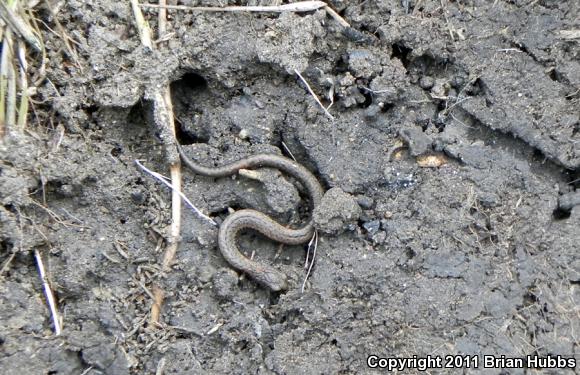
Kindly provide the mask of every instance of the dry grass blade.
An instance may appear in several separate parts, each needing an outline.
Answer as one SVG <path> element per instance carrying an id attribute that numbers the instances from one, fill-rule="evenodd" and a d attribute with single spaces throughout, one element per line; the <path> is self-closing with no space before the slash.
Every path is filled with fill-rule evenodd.
<path id="1" fill-rule="evenodd" d="M 175 257 L 179 243 L 181 224 L 181 198 L 185 199 L 196 212 L 211 222 L 212 220 L 199 212 L 187 199 L 181 192 L 181 183 L 182 179 L 180 159 L 175 150 L 176 135 L 170 86 L 158 88 L 153 95 L 154 111 L 153 115 L 155 126 L 160 130 L 170 165 L 171 185 L 162 178 L 157 178 L 172 188 L 172 221 L 168 244 L 165 250 L 162 265 L 164 270 L 168 272 Z M 137 0 L 131 0 L 132 9 L 141 40 L 142 45 L 150 49 L 154 48 L 150 28 L 142 13 Z M 164 291 L 155 284 L 154 289 L 153 302 L 150 313 L 150 323 L 154 326 L 159 323 L 164 297 Z M 159 38 L 162 39 L 166 31 L 166 12 L 162 10 L 159 14 Z M 165 5 L 165 1 L 161 0 L 160 5 Z"/>
<path id="2" fill-rule="evenodd" d="M 333 18 L 342 26 L 346 28 L 350 28 L 351 27 L 350 24 L 335 11 L 329 6 L 327 4 L 325 7 L 326 12 L 329 15 Z"/>
<path id="3" fill-rule="evenodd" d="M 309 84 L 301 74 L 295 69 L 294 71 L 305 85 L 308 91 L 317 103 L 321 108 L 327 117 L 328 117 L 332 120 L 334 120 L 334 118 L 324 106 L 318 97 L 314 92 Z"/>
<path id="4" fill-rule="evenodd" d="M 29 82 L 31 82 L 33 87 L 39 86 L 44 80 L 46 76 L 46 66 L 47 60 L 46 55 L 46 51 L 43 40 L 41 39 L 42 46 L 43 46 L 40 57 L 36 59 L 39 63 L 34 70 L 29 72 L 31 75 Z M 30 23 L 36 34 L 39 35 L 41 34 L 38 20 L 34 16 L 30 15 Z M 31 11 L 28 12 L 31 13 Z"/>
<path id="5" fill-rule="evenodd" d="M 16 251 L 13 249 L 10 254 L 7 260 L 5 261 L 4 262 L 0 268 L 0 277 L 3 275 L 6 270 L 7 270 L 14 259 L 16 255 Z"/>
<path id="6" fill-rule="evenodd" d="M 8 7 L 7 3 L 0 1 L 0 16 L 10 28 L 20 36 L 38 52 L 41 52 L 42 48 L 42 44 L 29 26 L 18 14 Z M 15 1 L 12 5 L 17 5 Z"/>
<path id="7" fill-rule="evenodd" d="M 214 7 L 195 7 L 180 5 L 142 4 L 140 5 L 141 7 L 152 8 L 173 9 L 178 10 L 202 11 L 223 12 L 272 12 L 276 13 L 287 12 L 305 12 L 312 11 L 326 7 L 326 3 L 322 1 L 303 1 L 276 6 L 236 6 Z"/>
<path id="8" fill-rule="evenodd" d="M 301 293 L 304 293 L 306 283 L 311 273 L 316 257 L 317 248 L 318 240 L 318 233 L 319 232 L 315 231 L 308 245 L 308 249 L 306 263 L 305 265 L 308 265 L 307 273 L 305 276 L 301 289 Z M 310 260 L 310 252 L 312 248 L 312 256 Z"/>
<path id="9" fill-rule="evenodd" d="M 152 50 L 153 46 L 151 35 L 151 30 L 140 9 L 139 6 L 138 0 L 131 0 L 131 4 L 136 24 L 140 37 L 142 45 Z"/>
<path id="10" fill-rule="evenodd" d="M 209 217 L 205 215 L 196 207 L 193 204 L 180 190 L 178 196 L 183 199 L 186 203 L 197 215 L 205 220 L 214 226 L 218 224 L 214 220 Z M 177 191 L 172 184 L 167 181 L 167 178 L 156 172 L 152 171 L 144 166 L 137 160 L 134 161 L 139 167 L 152 176 L 164 184 L 169 187 L 174 191 Z"/>
<path id="11" fill-rule="evenodd" d="M 45 269 L 41 254 L 38 250 L 35 250 L 34 253 L 39 273 L 43 286 L 53 321 L 55 334 L 60 335 L 62 331 L 60 316 L 57 308 L 56 303 Z"/>
<path id="12" fill-rule="evenodd" d="M 151 307 L 150 318 L 150 322 L 154 324 L 159 323 L 161 315 L 163 301 L 164 299 L 164 294 L 163 290 L 159 287 L 155 285 L 153 288 L 153 296 L 152 294 L 153 303 Z"/>
<path id="13" fill-rule="evenodd" d="M 26 58 L 26 47 L 24 41 L 18 41 L 18 46 L 17 53 L 18 51 L 19 73 L 20 104 L 18 110 L 17 127 L 20 131 L 24 130 L 27 121 L 28 109 L 28 87 L 27 72 L 28 66 Z"/>
<path id="14" fill-rule="evenodd" d="M 71 44 L 71 42 L 79 44 L 71 38 L 66 32 L 65 28 L 62 25 L 58 19 L 57 15 L 52 6 L 50 1 L 46 1 L 45 5 L 50 12 L 60 34 L 57 34 L 64 43 L 67 51 L 77 67 L 83 72 L 82 66 L 79 61 L 77 52 L 76 51 Z M 42 51 L 44 53 L 44 47 Z"/>
<path id="15" fill-rule="evenodd" d="M 2 43 L 2 52 L 0 58 L 0 109 L 1 113 L 0 122 L 0 132 L 4 134 L 9 131 L 11 127 L 15 124 L 16 114 L 16 82 L 13 61 L 13 44 L 12 33 L 9 28 L 4 34 L 4 37 Z"/>
<path id="16" fill-rule="evenodd" d="M 10 66 L 10 50 L 7 35 L 10 34 L 10 30 L 6 30 L 3 34 L 2 45 L 2 51 L 0 55 L 0 139 L 5 135 L 6 131 L 6 99 L 8 87 L 8 70 Z"/>
<path id="17" fill-rule="evenodd" d="M 33 51 L 42 52 L 41 69 L 44 63 L 44 43 L 35 35 L 39 34 L 38 28 L 30 26 L 36 24 L 30 10 L 25 10 L 23 2 L 16 0 L 0 2 L 0 17 L 4 24 L 0 34 L 0 39 L 2 43 L 2 51 L 0 57 L 0 138 L 10 131 L 23 131 L 27 123 L 30 98 L 31 93 L 35 93 L 35 87 L 29 87 L 28 51 L 27 45 L 32 46 Z M 38 84 L 43 81 L 39 79 Z"/>
<path id="18" fill-rule="evenodd" d="M 167 31 L 167 9 L 165 8 L 160 8 L 158 11 L 158 30 L 159 38 L 162 39 L 165 35 Z M 166 5 L 166 0 L 159 0 L 159 5 L 164 6 Z"/>
<path id="19" fill-rule="evenodd" d="M 293 12 L 297 13 L 313 11 L 320 9 L 324 9 L 327 13 L 344 27 L 350 27 L 349 23 L 323 1 L 301 1 L 293 3 L 274 6 L 236 6 L 214 7 L 194 7 L 182 5 L 148 4 L 142 4 L 139 6 L 146 8 L 168 9 L 189 11 L 214 12 L 267 12 L 274 13 Z"/>

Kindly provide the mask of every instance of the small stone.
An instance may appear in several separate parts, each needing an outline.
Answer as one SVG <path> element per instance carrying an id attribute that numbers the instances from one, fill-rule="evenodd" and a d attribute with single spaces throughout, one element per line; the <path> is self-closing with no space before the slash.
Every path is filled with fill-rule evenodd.
<path id="1" fill-rule="evenodd" d="M 420 78 L 419 83 L 420 87 L 426 90 L 428 90 L 432 88 L 434 86 L 435 82 L 435 81 L 432 77 L 428 76 L 424 76 Z"/>
<path id="2" fill-rule="evenodd" d="M 373 234 L 377 232 L 379 230 L 380 226 L 380 221 L 378 220 L 372 220 L 374 221 L 370 221 L 363 224 L 363 226 L 365 229 L 369 234 Z"/>
<path id="3" fill-rule="evenodd" d="M 462 88 L 465 84 L 465 78 L 461 76 L 454 76 L 451 81 L 451 86 L 457 89 L 458 89 Z"/>
<path id="4" fill-rule="evenodd" d="M 239 136 L 240 139 L 247 139 L 249 136 L 247 129 L 241 129 L 238 136 Z"/>
<path id="5" fill-rule="evenodd" d="M 131 193 L 131 197 L 132 201 L 136 204 L 143 204 L 145 201 L 145 195 L 140 191 L 136 191 Z"/>
<path id="6" fill-rule="evenodd" d="M 61 186 L 57 188 L 57 193 L 64 197 L 72 197 L 76 195 L 75 192 L 73 185 L 67 184 L 62 184 Z"/>
<path id="7" fill-rule="evenodd" d="M 359 195 L 356 199 L 357 205 L 358 203 L 360 207 L 365 210 L 368 210 L 372 208 L 374 203 L 373 199 L 367 196 L 363 195 Z"/>
<path id="8" fill-rule="evenodd" d="M 354 84 L 355 80 L 355 78 L 348 72 L 340 79 L 339 84 L 342 86 L 350 86 Z"/>
<path id="9" fill-rule="evenodd" d="M 477 199 L 478 201 L 483 207 L 490 208 L 497 206 L 500 199 L 498 195 L 493 193 L 482 193 L 478 195 Z"/>
<path id="10" fill-rule="evenodd" d="M 444 98 L 448 96 L 448 92 L 450 87 L 450 85 L 446 80 L 442 79 L 436 79 L 433 86 L 431 92 L 434 96 L 440 98 Z"/>
<path id="11" fill-rule="evenodd" d="M 389 229 L 389 223 L 390 221 L 386 219 L 382 219 L 380 220 L 381 228 L 384 231 L 388 231 Z"/>

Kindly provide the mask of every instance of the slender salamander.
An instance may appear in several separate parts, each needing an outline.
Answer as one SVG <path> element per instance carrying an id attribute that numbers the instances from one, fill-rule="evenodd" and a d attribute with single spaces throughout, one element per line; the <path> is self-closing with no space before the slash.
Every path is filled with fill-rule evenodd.
<path id="1" fill-rule="evenodd" d="M 249 228 L 257 231 L 271 239 L 285 244 L 294 245 L 302 244 L 310 240 L 314 232 L 312 217 L 304 227 L 296 229 L 290 229 L 283 226 L 264 214 L 255 210 L 247 209 L 242 209 L 228 216 L 220 226 L 218 236 L 219 249 L 227 262 L 233 267 L 244 272 L 258 282 L 274 291 L 284 290 L 288 288 L 286 276 L 273 267 L 255 262 L 242 255 L 238 248 L 236 238 L 241 230 Z M 313 209 L 320 203 L 324 190 L 312 173 L 304 167 L 290 159 L 281 156 L 270 154 L 257 154 L 223 166 L 211 168 L 200 165 L 188 158 L 180 145 L 176 145 L 184 163 L 197 174 L 212 177 L 223 177 L 235 174 L 241 169 L 254 169 L 264 167 L 276 168 L 298 180 L 304 187 L 308 193 Z"/>

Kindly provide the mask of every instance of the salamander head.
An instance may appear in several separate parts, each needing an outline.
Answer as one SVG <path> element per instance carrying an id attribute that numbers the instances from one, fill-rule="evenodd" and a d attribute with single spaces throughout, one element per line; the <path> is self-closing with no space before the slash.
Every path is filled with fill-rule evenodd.
<path id="1" fill-rule="evenodd" d="M 259 277 L 255 277 L 256 282 L 257 281 L 271 290 L 276 292 L 286 290 L 288 289 L 288 283 L 286 277 L 278 271 L 263 270 L 263 272 L 261 272 Z"/>

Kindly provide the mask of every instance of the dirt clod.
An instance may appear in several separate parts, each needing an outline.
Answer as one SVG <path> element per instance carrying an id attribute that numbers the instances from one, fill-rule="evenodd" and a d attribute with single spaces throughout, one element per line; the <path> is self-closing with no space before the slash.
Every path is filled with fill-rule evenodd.
<path id="1" fill-rule="evenodd" d="M 324 233 L 333 234 L 337 234 L 351 227 L 358 219 L 363 211 L 352 196 L 346 193 L 339 188 L 332 188 L 326 192 L 319 206 L 315 208 L 313 215 L 315 227 Z"/>

